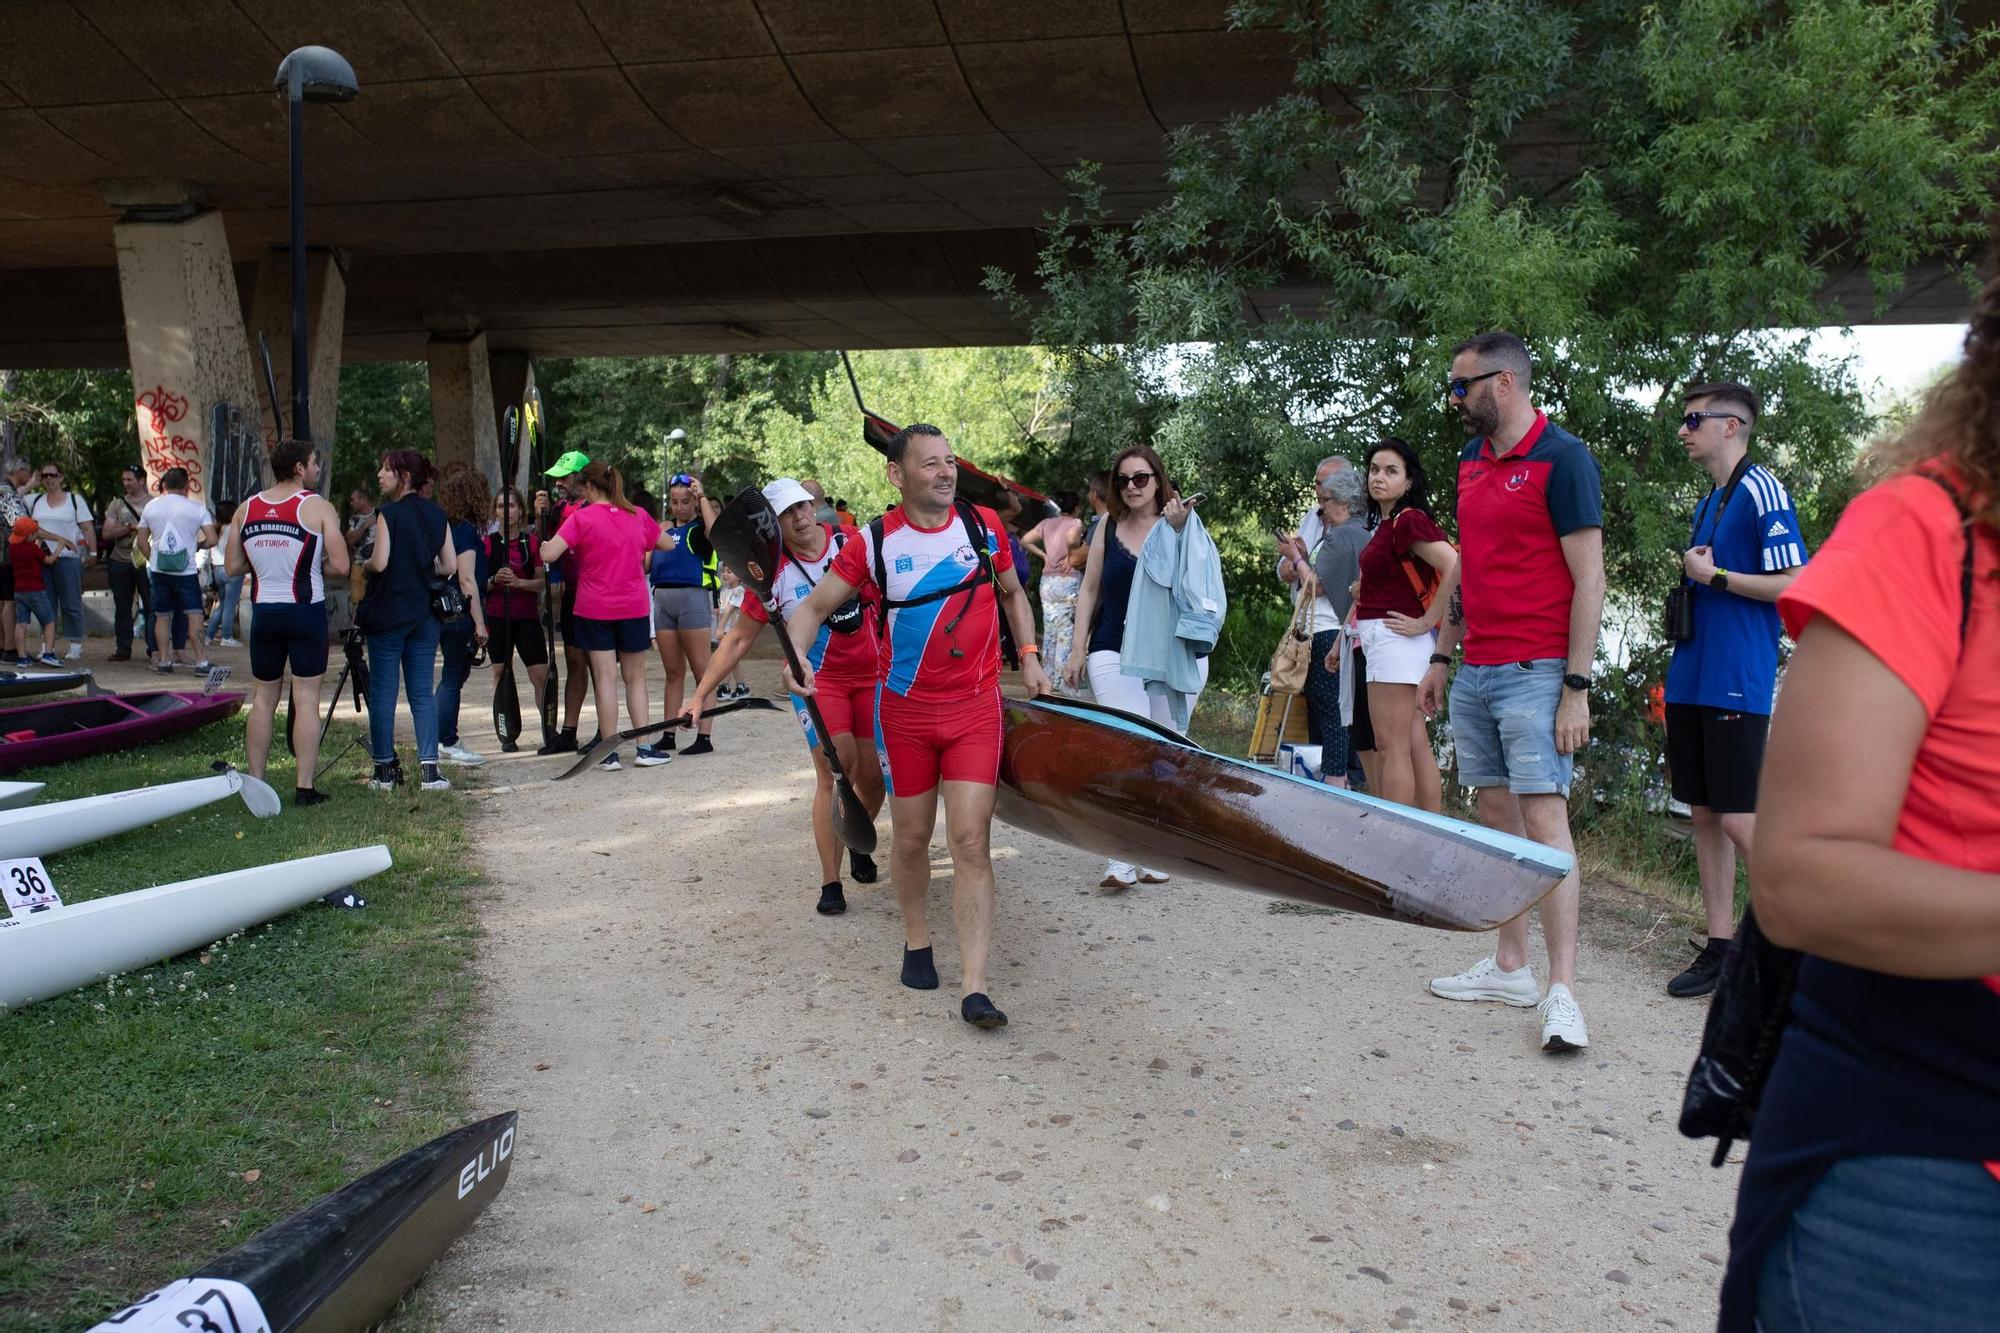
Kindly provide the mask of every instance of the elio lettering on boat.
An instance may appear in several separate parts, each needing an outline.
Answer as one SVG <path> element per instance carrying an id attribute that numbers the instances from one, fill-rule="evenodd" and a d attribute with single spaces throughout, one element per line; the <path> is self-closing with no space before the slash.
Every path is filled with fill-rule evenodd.
<path id="1" fill-rule="evenodd" d="M 466 1163 L 459 1174 L 457 1198 L 462 1199 L 497 1168 L 499 1164 L 510 1157 L 513 1149 L 515 1133 L 515 1127 L 510 1125 L 490 1145 L 490 1163 L 489 1158 L 489 1148 L 483 1148 L 476 1154 L 475 1159 Z"/>

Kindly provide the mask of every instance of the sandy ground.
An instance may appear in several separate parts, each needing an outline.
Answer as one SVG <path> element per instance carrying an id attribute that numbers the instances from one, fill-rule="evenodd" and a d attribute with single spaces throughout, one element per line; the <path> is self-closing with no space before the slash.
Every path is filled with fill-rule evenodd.
<path id="1" fill-rule="evenodd" d="M 947 864 L 940 853 L 933 916 L 944 989 L 920 994 L 897 984 L 900 935 L 889 886 L 849 887 L 850 913 L 822 919 L 806 823 L 811 771 L 789 715 L 768 712 L 721 720 L 715 755 L 622 772 L 544 784 L 565 760 L 495 757 L 475 798 L 488 879 L 474 1086 L 478 1111 L 521 1110 L 521 1147 L 507 1191 L 425 1284 L 448 1329 L 1019 1329 L 1078 1319 L 1116 1328 L 1245 1327 L 1583 1329 L 1711 1324 L 1735 1176 L 1673 1130 L 1681 1083 L 1705 1011 L 1660 992 L 1669 966 L 1609 890 L 1589 894 L 1580 996 L 1595 1044 L 1579 1057 L 1542 1055 L 1533 1011 L 1432 1000 L 1423 982 L 1477 958 L 1483 942 L 1357 918 L 1272 912 L 1270 900 L 1188 881 L 1103 897 L 1095 859 L 1001 826 L 994 836 L 1001 900 L 992 991 L 1013 1024 L 982 1034 L 959 1021 Z M 491 750 L 484 682 L 473 682 L 466 711 L 467 743 Z M 752 663 L 752 683 L 772 691 L 776 665 Z"/>

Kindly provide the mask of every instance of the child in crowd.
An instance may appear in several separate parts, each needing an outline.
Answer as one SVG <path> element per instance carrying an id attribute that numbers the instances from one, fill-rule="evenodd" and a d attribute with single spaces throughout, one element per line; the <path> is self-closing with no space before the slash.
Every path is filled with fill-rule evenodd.
<path id="1" fill-rule="evenodd" d="M 30 617 L 38 621 L 42 629 L 41 664 L 59 668 L 63 661 L 55 652 L 56 621 L 52 599 L 47 587 L 45 567 L 54 563 L 58 556 L 36 539 L 39 529 L 35 519 L 23 517 L 16 520 L 9 534 L 8 559 L 13 575 L 20 623 L 18 666 L 32 666 L 36 660 L 29 655 L 27 630 Z M 51 540 L 70 547 L 74 543 L 56 534 L 48 534 Z"/>
<path id="2" fill-rule="evenodd" d="M 718 616 L 711 633 L 711 651 L 716 650 L 720 640 L 741 617 L 745 591 L 736 577 L 726 565 L 719 570 L 720 587 Z M 740 665 L 725 676 L 717 694 L 719 700 L 746 697 L 751 693 L 750 686 L 743 680 Z"/>

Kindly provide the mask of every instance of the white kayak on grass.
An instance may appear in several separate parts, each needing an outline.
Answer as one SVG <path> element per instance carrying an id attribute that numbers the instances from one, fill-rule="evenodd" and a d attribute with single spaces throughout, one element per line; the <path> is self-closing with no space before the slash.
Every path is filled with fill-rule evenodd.
<path id="1" fill-rule="evenodd" d="M 0 1010 L 24 1006 L 188 951 L 269 920 L 389 868 L 393 862 L 388 848 L 380 844 L 177 882 L 50 909 L 24 917 L 0 918 Z"/>
<path id="2" fill-rule="evenodd" d="M 215 776 L 8 810 L 0 810 L 0 857 L 46 856 L 109 836 L 133 830 L 240 793 L 249 812 L 260 819 L 279 815 L 282 803 L 273 789 L 260 780 L 232 769 Z"/>
<path id="3" fill-rule="evenodd" d="M 45 785 L 37 782 L 0 781 L 0 810 L 11 810 L 31 803 Z"/>

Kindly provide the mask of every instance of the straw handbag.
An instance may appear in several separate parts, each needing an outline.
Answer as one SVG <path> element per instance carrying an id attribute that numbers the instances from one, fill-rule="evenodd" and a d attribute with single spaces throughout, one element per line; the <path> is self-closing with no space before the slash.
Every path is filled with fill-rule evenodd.
<path id="1" fill-rule="evenodd" d="M 1303 692 L 1310 664 L 1314 601 L 1317 595 L 1316 585 L 1311 578 L 1301 580 L 1293 615 L 1272 658 L 1270 674 L 1270 690 L 1274 693 L 1298 694 Z"/>

